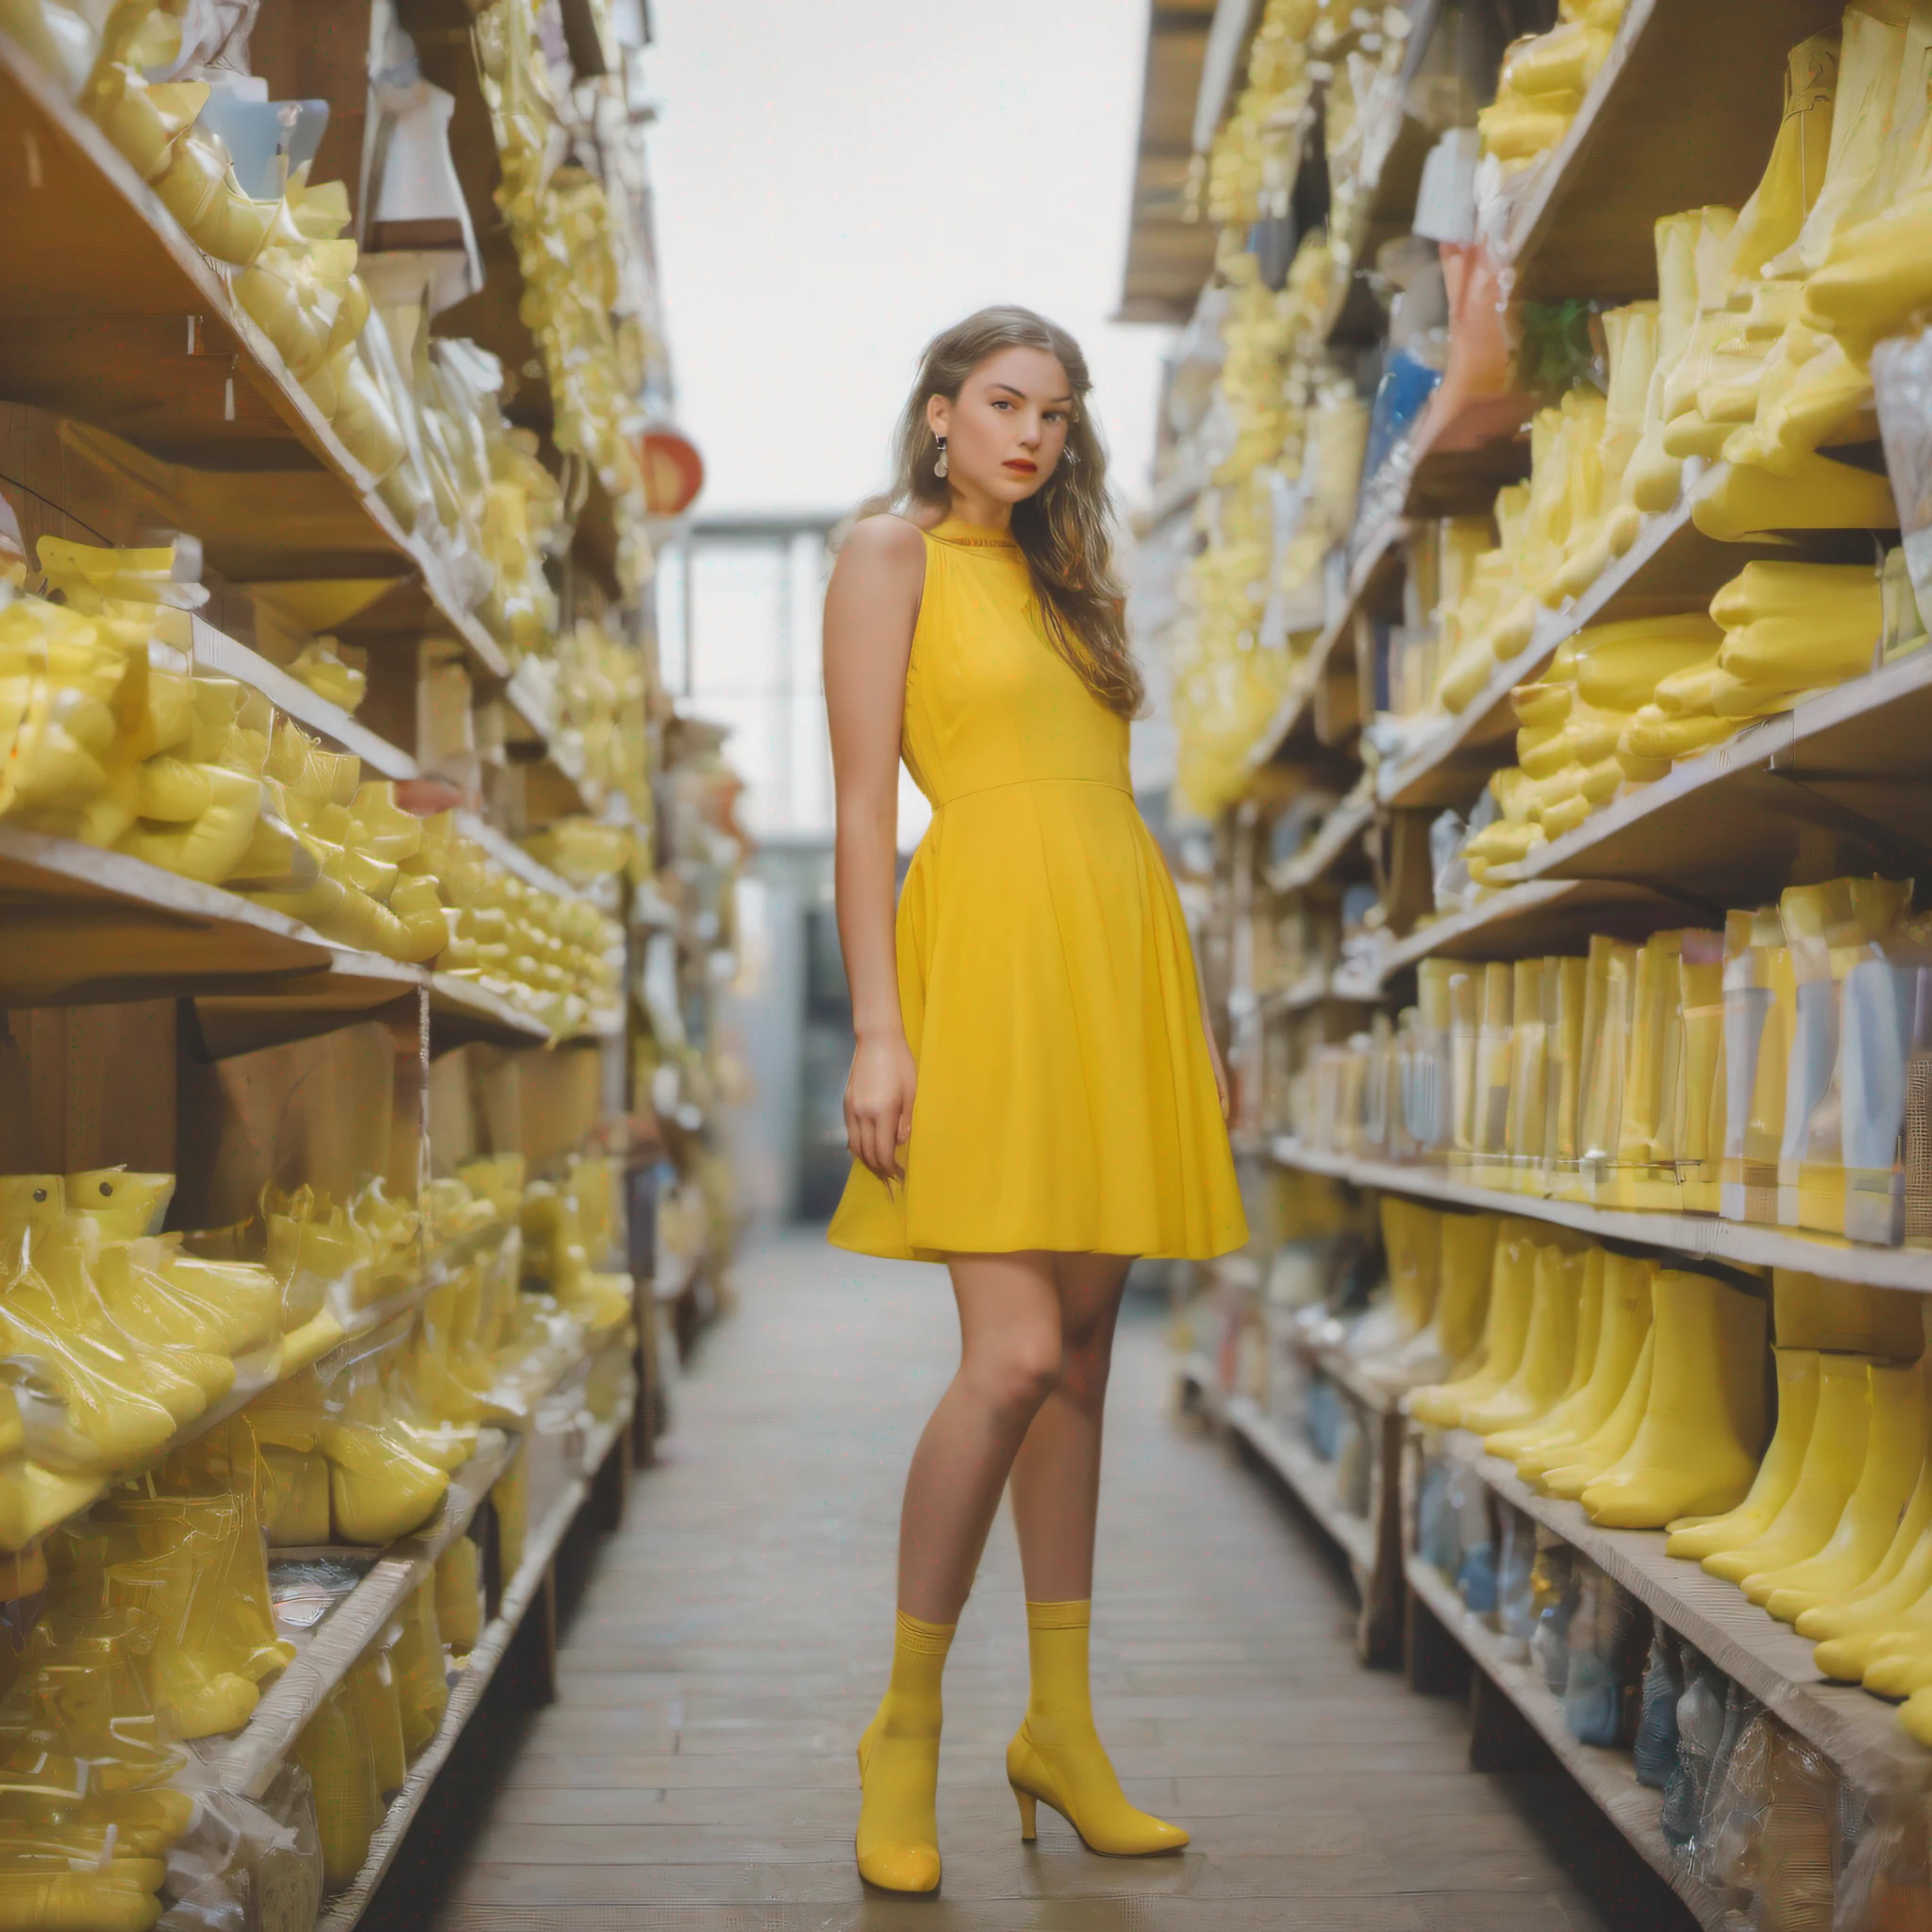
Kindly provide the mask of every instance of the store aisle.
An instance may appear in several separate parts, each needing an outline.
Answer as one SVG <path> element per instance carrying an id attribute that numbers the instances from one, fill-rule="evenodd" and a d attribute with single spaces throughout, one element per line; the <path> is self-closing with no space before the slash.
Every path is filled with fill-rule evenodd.
<path id="1" fill-rule="evenodd" d="M 1257 1480 L 1171 1415 L 1162 1327 L 1145 1313 L 1124 1324 L 1111 1407 L 1094 1685 L 1101 1724 L 1132 1796 L 1191 1827 L 1195 1843 L 1178 1858 L 1130 1862 L 1094 1857 L 1042 1810 L 1039 1846 L 1022 1847 L 1001 1757 L 1025 1696 L 1023 1592 L 1008 1523 L 999 1524 L 949 1667 L 941 1817 L 946 1882 L 938 1901 L 865 1897 L 853 1865 L 854 1741 L 881 1690 L 888 1656 L 898 1483 L 916 1430 L 951 1367 L 951 1303 L 939 1270 L 849 1257 L 802 1238 L 746 1257 L 741 1315 L 705 1341 L 694 1376 L 680 1386 L 668 1465 L 644 1475 L 567 1635 L 560 1703 L 540 1713 L 454 1875 L 440 1932 L 845 1932 L 873 1927 L 1058 1932 L 1558 1932 L 1606 1924 L 1570 1883 L 1523 1807 L 1559 1801 L 1546 1781 L 1490 1779 L 1468 1771 L 1462 1711 L 1354 1663 L 1342 1588 L 1305 1533 Z"/>

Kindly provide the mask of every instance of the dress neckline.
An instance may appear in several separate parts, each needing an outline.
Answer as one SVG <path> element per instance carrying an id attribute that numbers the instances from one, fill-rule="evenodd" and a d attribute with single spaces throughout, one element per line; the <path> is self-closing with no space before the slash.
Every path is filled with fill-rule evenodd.
<path id="1" fill-rule="evenodd" d="M 950 516 L 939 525 L 930 528 L 924 533 L 936 541 L 958 547 L 1017 554 L 1019 548 L 1017 541 L 1008 534 L 1003 534 L 974 525 L 956 516 Z"/>

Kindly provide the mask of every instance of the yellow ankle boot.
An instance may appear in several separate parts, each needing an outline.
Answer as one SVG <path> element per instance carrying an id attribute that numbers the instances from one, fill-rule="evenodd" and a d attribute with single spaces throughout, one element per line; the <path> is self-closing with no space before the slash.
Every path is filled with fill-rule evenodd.
<path id="1" fill-rule="evenodd" d="M 1023 1840 L 1034 1840 L 1038 1803 L 1045 1803 L 1072 1824 L 1089 1849 L 1110 1856 L 1133 1857 L 1177 1851 L 1189 1842 L 1189 1832 L 1139 1810 L 1126 1800 L 1093 1725 L 1089 1685 L 1090 1602 L 1038 1603 L 1027 1602 L 1031 1685 L 1027 1713 L 1007 1752 L 1008 1776 L 1020 1807 Z"/>
<path id="2" fill-rule="evenodd" d="M 1818 1406 L 1819 1357 L 1814 1350 L 1786 1347 L 1774 1350 L 1776 1367 L 1777 1416 L 1774 1433 L 1748 1494 L 1739 1507 L 1717 1517 L 1681 1519 L 1670 1525 L 1666 1555 L 1694 1561 L 1750 1543 L 1768 1529 L 1795 1489 L 1811 1436 Z"/>
<path id="3" fill-rule="evenodd" d="M 1869 1371 L 1873 1417 L 1861 1474 L 1831 1538 L 1815 1556 L 1797 1564 L 1746 1580 L 1746 1592 L 1782 1622 L 1791 1623 L 1806 1609 L 1836 1600 L 1863 1582 L 1885 1558 L 1919 1480 L 1924 1462 L 1924 1428 L 1922 1373 L 1917 1363 L 1895 1368 L 1874 1363 Z"/>
<path id="4" fill-rule="evenodd" d="M 1654 1286 L 1656 1344 L 1649 1406 L 1629 1451 L 1584 1491 L 1580 1501 L 1592 1519 L 1612 1527 L 1657 1527 L 1683 1513 L 1713 1513 L 1737 1505 L 1749 1489 L 1763 1439 L 1762 1369 L 1764 1305 L 1711 1276 L 1661 1269 Z"/>
<path id="5" fill-rule="evenodd" d="M 887 1890 L 930 1892 L 940 1884 L 941 1861 L 937 1845 L 936 1791 L 942 1711 L 941 1686 L 945 1659 L 957 1625 L 928 1623 L 900 1611 L 898 1615 L 891 1677 L 883 1701 L 857 1746 L 862 1805 L 854 1845 L 861 1878 Z"/>
<path id="6" fill-rule="evenodd" d="M 1649 1326 L 1652 1263 L 1597 1249 L 1592 1255 L 1591 1269 L 1599 1276 L 1597 1335 L 1588 1354 L 1588 1369 L 1581 1385 L 1535 1427 L 1524 1431 L 1513 1451 L 1519 1474 L 1528 1481 L 1565 1462 L 1608 1421 L 1628 1387 Z M 1586 1352 L 1579 1346 L 1579 1363 Z"/>
<path id="7" fill-rule="evenodd" d="M 1866 1357 L 1823 1354 L 1819 1358 L 1819 1387 L 1816 1413 L 1798 1479 L 1785 1504 L 1761 1535 L 1746 1544 L 1716 1552 L 1703 1558 L 1704 1570 L 1742 1587 L 1749 1577 L 1794 1564 L 1817 1553 L 1832 1536 L 1861 1472 L 1870 1429 L 1871 1407 Z"/>
<path id="8" fill-rule="evenodd" d="M 1499 1225 L 1493 1253 L 1482 1367 L 1464 1377 L 1417 1391 L 1410 1397 L 1410 1411 L 1423 1422 L 1441 1427 L 1458 1427 L 1467 1409 L 1489 1399 L 1507 1384 L 1521 1364 L 1534 1297 L 1535 1249 L 1532 1224 L 1507 1218 Z"/>

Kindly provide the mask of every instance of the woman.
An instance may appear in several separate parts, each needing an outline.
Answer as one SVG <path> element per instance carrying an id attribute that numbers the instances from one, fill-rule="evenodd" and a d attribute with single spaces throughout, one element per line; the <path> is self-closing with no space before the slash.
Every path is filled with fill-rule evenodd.
<path id="1" fill-rule="evenodd" d="M 958 1307 L 963 1359 L 914 1452 L 902 1514 L 896 1651 L 889 1690 L 858 1749 L 862 1799 L 856 1846 L 862 1876 L 891 1890 L 931 1891 L 941 1877 L 935 1813 L 942 1662 L 1009 1475 L 1028 1602 L 1032 1697 L 1006 1761 L 1029 1841 L 1038 1801 L 1059 1810 L 1095 1851 L 1128 1856 L 1180 1848 L 1189 1835 L 1129 1806 L 1094 1731 L 1088 1692 L 1088 1631 L 1105 1388 L 1121 1288 L 1134 1256 L 1208 1257 L 1246 1241 L 1225 1131 L 1226 1091 L 1171 878 L 1135 808 L 1128 776 L 1128 721 L 1142 702 L 1111 564 L 1103 449 L 1085 408 L 1090 377 L 1074 340 L 1028 310 L 1002 307 L 973 315 L 931 342 L 899 429 L 896 496 L 906 511 L 859 521 L 842 548 L 825 598 L 824 673 L 836 777 L 838 913 L 858 1035 L 844 1110 L 855 1165 L 829 1239 L 857 1252 L 945 1262 Z M 935 809 L 894 912 L 897 773 L 901 754 Z"/>

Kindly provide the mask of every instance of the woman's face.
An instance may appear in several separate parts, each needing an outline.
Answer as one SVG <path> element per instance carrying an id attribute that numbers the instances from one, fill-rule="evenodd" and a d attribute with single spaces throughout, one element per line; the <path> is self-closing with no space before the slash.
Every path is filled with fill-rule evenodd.
<path id="1" fill-rule="evenodd" d="M 1026 500 L 1041 489 L 1061 458 L 1074 408 L 1071 384 L 1059 360 L 1045 350 L 1012 346 L 989 357 L 969 375 L 956 401 L 936 395 L 927 402 L 928 424 L 936 436 L 945 437 L 949 480 L 956 494 L 979 494 L 1008 505 Z"/>

